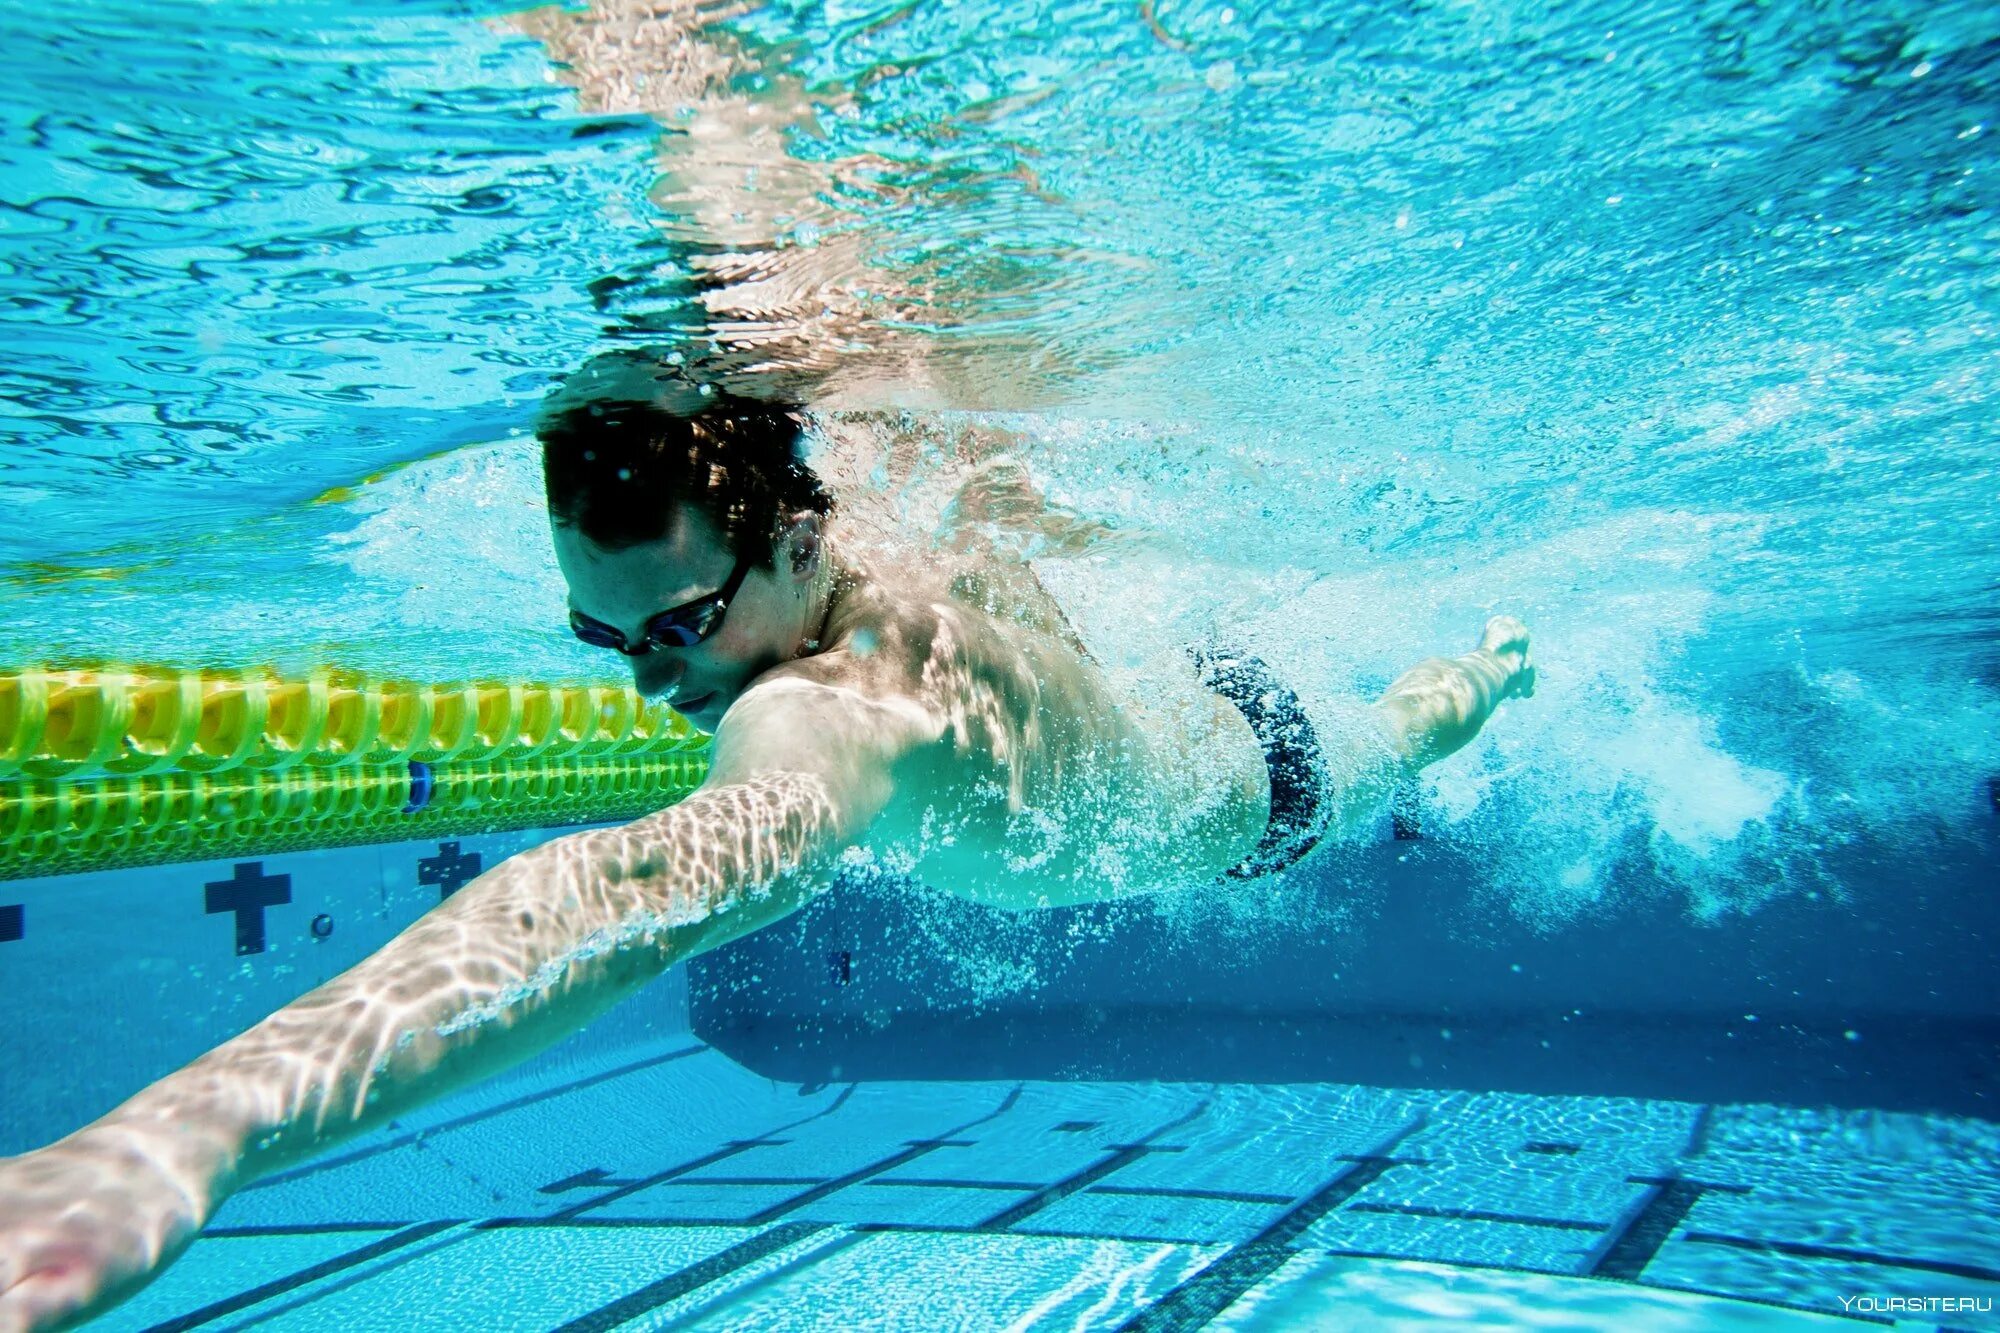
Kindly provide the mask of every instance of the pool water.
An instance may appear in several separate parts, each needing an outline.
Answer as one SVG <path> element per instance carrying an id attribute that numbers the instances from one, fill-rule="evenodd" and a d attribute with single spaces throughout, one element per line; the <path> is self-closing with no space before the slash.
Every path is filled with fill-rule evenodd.
<path id="1" fill-rule="evenodd" d="M 1412 1092 L 1352 1085 L 921 1081 L 804 1086 L 760 1078 L 702 1042 L 686 1037 L 500 1082 L 240 1193 L 170 1274 L 97 1328 L 528 1328 L 1229 1329 L 1325 1327 L 1833 1328 L 1919 1289 L 1964 1300 L 1936 1323 L 1988 1309 L 1999 1285 L 1994 1126 L 1969 1124 L 1941 1143 L 1916 1118 L 1603 1098 Z"/>
<path id="2" fill-rule="evenodd" d="M 971 466 L 1002 452 L 1023 461 L 1079 540 L 1020 540 L 1083 636 L 1114 669 L 1223 634 L 1259 653 L 1318 710 L 1352 706 L 1420 657 L 1470 648 L 1488 613 L 1531 624 L 1541 682 L 1355 845 L 1328 848 L 1278 882 L 1014 917 L 873 870 L 769 932 L 699 960 L 568 1047 L 237 1196 L 182 1262 L 100 1327 L 911 1328 L 2000 1326 L 2000 1075 L 2000 679 L 1993 352 L 2000 19 L 1990 4 L 1228 4 L 624 2 L 520 10 L 479 0 L 105 0 L 61 13 L 0 1 L 0 670 L 84 662 L 357 670 L 410 679 L 602 680 L 606 664 L 567 637 L 527 420 L 552 381 L 603 347 L 643 345 L 812 387 L 814 461 L 893 505 L 920 544 Z M 0 882 L 0 1152 L 44 1143 L 358 958 L 531 834 Z M 268 888 L 250 953 L 206 891 L 233 882 Z"/>

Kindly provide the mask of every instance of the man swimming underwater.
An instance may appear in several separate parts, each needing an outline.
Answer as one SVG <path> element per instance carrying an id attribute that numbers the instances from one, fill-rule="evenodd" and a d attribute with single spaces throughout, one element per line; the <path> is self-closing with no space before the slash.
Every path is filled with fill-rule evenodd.
<path id="1" fill-rule="evenodd" d="M 1048 906 L 1265 873 L 1371 818 L 1394 783 L 1467 743 L 1502 700 L 1531 690 L 1528 632 L 1512 618 L 1491 619 L 1475 652 L 1414 667 L 1374 705 L 1370 734 L 1339 740 L 1316 735 L 1294 698 L 1251 657 L 1212 650 L 1136 694 L 1092 662 L 1025 565 L 980 542 L 945 543 L 915 559 L 884 559 L 801 460 L 799 419 L 784 409 L 719 392 L 704 393 L 628 354 L 599 359 L 554 396 L 539 425 L 554 541 L 578 638 L 626 656 L 637 684 L 715 734 L 710 775 L 688 799 L 623 827 L 566 835 L 498 865 L 441 903 L 376 954 L 54 1145 L 0 1163 L 0 1331 L 59 1326 L 100 1311 L 133 1292 L 183 1250 L 232 1191 L 447 1091 L 510 1065 L 588 1022 L 676 963 L 775 921 L 831 883 L 844 859 L 871 853 L 921 879 L 1002 907 Z"/>

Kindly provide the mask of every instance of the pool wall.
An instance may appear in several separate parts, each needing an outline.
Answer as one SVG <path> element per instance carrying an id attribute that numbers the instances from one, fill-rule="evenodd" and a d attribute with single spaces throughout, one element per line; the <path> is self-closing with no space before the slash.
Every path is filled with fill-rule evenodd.
<path id="1" fill-rule="evenodd" d="M 0 882 L 0 992 L 6 999 L 0 1026 L 0 1155 L 38 1146 L 97 1117 L 137 1090 L 362 959 L 484 868 L 562 831 L 546 829 Z M 611 1049 L 647 1044 L 688 1029 L 685 967 L 677 969 L 558 1050 L 553 1077 L 565 1059 L 598 1061 Z"/>
<path id="2" fill-rule="evenodd" d="M 1250 918 L 1221 904 L 1103 905 L 1014 916 L 901 884 L 850 885 L 789 920 L 691 964 L 695 1031 L 749 1066 L 785 1079 L 999 1077 L 1353 1082 L 1377 1085 L 1931 1110 L 2000 1119 L 2000 973 L 1991 964 L 2000 940 L 2000 820 L 1969 841 L 1942 842 L 1925 858 L 1857 845 L 1825 863 L 1842 894 L 1783 892 L 1755 913 L 1697 921 L 1682 891 L 1661 879 L 1628 874 L 1571 923 L 1541 929 L 1506 902 L 1466 887 L 1486 881 L 1468 850 L 1445 839 L 1382 840 L 1315 855 L 1289 884 L 1220 885 L 1212 892 L 1266 897 Z"/>
<path id="3" fill-rule="evenodd" d="M 842 1079 L 1048 1078 L 1299 1081 L 1942 1111 L 2000 1120 L 2000 976 L 1990 964 L 2000 937 L 2000 839 L 1991 827 L 1918 863 L 1852 847 L 1839 867 L 1848 899 L 1783 897 L 1751 915 L 1698 923 L 1669 885 L 1632 878 L 1571 925 L 1539 931 L 1504 904 L 1467 891 L 1476 867 L 1448 840 L 1392 840 L 1316 856 L 1290 883 L 1216 889 L 1264 896 L 1249 912 L 1185 900 L 1007 914 L 896 881 L 848 882 L 787 921 L 681 967 L 562 1049 L 582 1060 L 689 1030 L 761 1074 L 810 1085 Z M 99 1115 L 134 1091 L 362 958 L 480 869 L 555 833 L 534 831 L 0 882 L 0 1154 L 39 1145 Z"/>

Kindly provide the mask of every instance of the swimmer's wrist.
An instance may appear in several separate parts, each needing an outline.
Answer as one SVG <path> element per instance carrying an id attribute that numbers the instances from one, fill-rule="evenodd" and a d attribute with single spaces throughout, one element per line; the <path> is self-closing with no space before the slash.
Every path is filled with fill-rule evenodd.
<path id="1" fill-rule="evenodd" d="M 52 1144 L 49 1150 L 76 1161 L 89 1162 L 109 1180 L 117 1180 L 133 1199 L 149 1199 L 162 1226 L 197 1229 L 206 1223 L 227 1196 L 240 1182 L 224 1149 L 224 1141 L 198 1127 L 172 1125 L 145 1114 L 132 1115 L 122 1108 Z"/>
<path id="2" fill-rule="evenodd" d="M 227 1195 L 273 1166 L 253 1143 L 260 1135 L 248 1109 L 250 1099 L 221 1096 L 227 1084 L 217 1071 L 203 1067 L 213 1053 L 149 1086 L 74 1137 L 88 1135 L 109 1150 L 139 1152 L 181 1184 L 207 1214 Z M 260 1136 L 267 1148 L 273 1135 L 265 1133 Z"/>

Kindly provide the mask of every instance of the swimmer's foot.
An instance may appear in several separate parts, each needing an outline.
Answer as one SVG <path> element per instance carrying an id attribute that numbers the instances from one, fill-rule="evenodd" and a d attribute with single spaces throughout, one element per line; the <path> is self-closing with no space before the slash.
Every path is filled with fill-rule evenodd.
<path id="1" fill-rule="evenodd" d="M 1536 676 L 1530 649 L 1530 634 L 1525 624 L 1512 616 L 1500 615 L 1491 618 L 1486 624 L 1479 647 L 1480 651 L 1491 653 L 1508 673 L 1501 697 L 1530 698 L 1534 693 Z"/>

